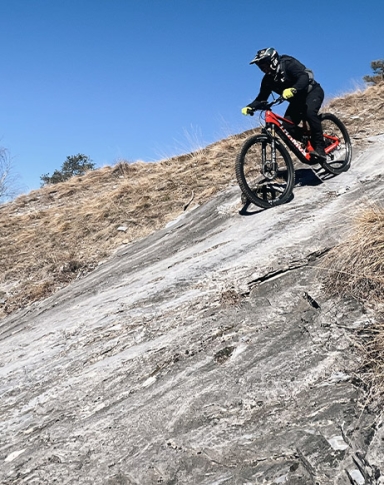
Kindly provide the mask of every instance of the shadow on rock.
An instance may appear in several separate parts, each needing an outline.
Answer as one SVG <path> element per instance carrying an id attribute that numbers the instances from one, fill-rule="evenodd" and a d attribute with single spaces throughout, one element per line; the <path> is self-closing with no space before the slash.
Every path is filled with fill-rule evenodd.
<path id="1" fill-rule="evenodd" d="M 319 175 L 315 173 L 313 169 L 297 169 L 295 172 L 295 186 L 316 186 L 322 184 L 323 182 L 321 178 L 319 178 Z"/>
<path id="2" fill-rule="evenodd" d="M 244 197 L 244 199 L 242 195 L 242 201 L 244 205 L 243 206 L 239 212 L 240 215 L 245 216 L 251 216 L 259 213 L 269 209 L 270 208 L 262 208 L 255 205 Z M 294 194 L 292 193 L 290 197 L 285 204 L 291 202 L 294 198 Z M 249 210 L 250 205 L 252 208 L 252 210 Z"/>

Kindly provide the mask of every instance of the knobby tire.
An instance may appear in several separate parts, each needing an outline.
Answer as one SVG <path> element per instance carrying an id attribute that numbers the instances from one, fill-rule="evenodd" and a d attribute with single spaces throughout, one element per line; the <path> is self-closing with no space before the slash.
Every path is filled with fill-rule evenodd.
<path id="1" fill-rule="evenodd" d="M 320 115 L 326 145 L 332 142 L 325 136 L 328 135 L 338 136 L 341 142 L 338 148 L 328 154 L 326 161 L 321 162 L 322 167 L 328 172 L 334 175 L 337 175 L 348 170 L 350 166 L 352 158 L 352 146 L 349 134 L 344 124 L 334 115 L 330 113 L 324 113 Z"/>
<path id="2" fill-rule="evenodd" d="M 287 150 L 277 139 L 275 140 L 276 156 L 277 165 L 274 170 L 267 171 L 268 163 L 271 162 L 271 141 L 269 137 L 261 134 L 252 136 L 245 141 L 237 157 L 235 169 L 238 183 L 241 189 L 248 201 L 262 208 L 268 208 L 282 204 L 286 202 L 291 198 L 295 180 L 295 173 L 292 160 Z M 263 167 L 262 156 L 263 146 L 267 156 L 267 162 Z"/>

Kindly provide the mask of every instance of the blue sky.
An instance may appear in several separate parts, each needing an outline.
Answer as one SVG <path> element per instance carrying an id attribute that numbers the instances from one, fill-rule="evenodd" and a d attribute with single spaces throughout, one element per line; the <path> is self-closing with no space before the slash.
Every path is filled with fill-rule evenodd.
<path id="1" fill-rule="evenodd" d="M 254 121 L 244 117 L 240 110 L 257 95 L 262 73 L 249 63 L 258 49 L 273 45 L 280 53 L 293 55 L 313 70 L 329 98 L 351 91 L 362 85 L 362 76 L 371 73 L 370 62 L 384 57 L 384 38 L 382 31 L 384 4 L 382 0 L 353 1 L 348 0 L 296 1 L 222 0 L 0 0 L 1 87 L 0 92 L 0 145 L 8 149 L 12 157 L 14 171 L 18 173 L 24 192 L 40 187 L 40 175 L 59 169 L 67 156 L 82 153 L 89 156 L 97 166 L 112 165 L 122 159 L 152 161 L 189 151 L 250 127 Z"/>

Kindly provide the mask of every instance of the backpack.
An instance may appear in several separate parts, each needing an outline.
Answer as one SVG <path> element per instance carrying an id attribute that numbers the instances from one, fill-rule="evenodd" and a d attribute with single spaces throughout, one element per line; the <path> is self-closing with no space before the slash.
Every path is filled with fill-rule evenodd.
<path id="1" fill-rule="evenodd" d="M 312 85 L 313 85 L 315 81 L 314 78 L 314 74 L 312 70 L 307 68 L 295 58 L 291 56 L 287 55 L 281 55 L 280 58 L 281 74 L 285 76 L 285 65 L 286 61 L 291 60 L 297 62 L 302 65 L 309 78 L 309 85 L 308 92 L 312 89 Z"/>

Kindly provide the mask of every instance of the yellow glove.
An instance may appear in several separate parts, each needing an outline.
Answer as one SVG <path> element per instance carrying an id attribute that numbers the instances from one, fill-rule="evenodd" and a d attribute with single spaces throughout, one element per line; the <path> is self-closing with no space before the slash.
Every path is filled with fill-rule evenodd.
<path id="1" fill-rule="evenodd" d="M 296 94 L 297 90 L 294 88 L 288 88 L 283 91 L 282 96 L 285 100 L 287 100 L 291 98 Z"/>
<path id="2" fill-rule="evenodd" d="M 243 115 L 253 115 L 254 110 L 248 106 L 247 106 L 243 108 L 242 109 L 241 111 Z"/>

